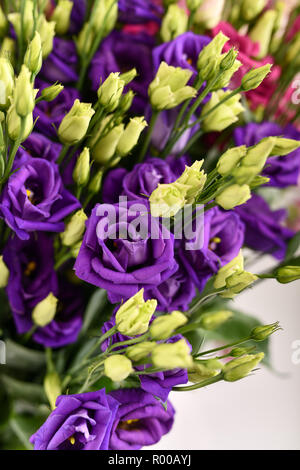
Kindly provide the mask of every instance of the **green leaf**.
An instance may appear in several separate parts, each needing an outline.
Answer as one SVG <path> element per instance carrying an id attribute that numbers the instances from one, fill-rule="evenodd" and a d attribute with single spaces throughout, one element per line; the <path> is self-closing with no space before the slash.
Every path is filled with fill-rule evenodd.
<path id="1" fill-rule="evenodd" d="M 6 358 L 7 366 L 13 369 L 30 371 L 33 372 L 37 372 L 44 368 L 46 364 L 45 354 L 41 352 L 28 349 L 10 340 L 6 340 Z"/>
<path id="2" fill-rule="evenodd" d="M 47 400 L 42 386 L 34 383 L 22 382 L 11 377 L 3 374 L 4 375 L 0 375 L 0 383 L 1 385 L 11 397 L 24 400 L 30 402 L 38 404 L 47 403 Z"/>
<path id="3" fill-rule="evenodd" d="M 184 334 L 185 338 L 188 340 L 192 347 L 192 353 L 195 354 L 198 352 L 205 339 L 205 333 L 203 329 L 199 328 L 199 329 L 193 331 L 187 332 L 189 333 Z"/>
<path id="4" fill-rule="evenodd" d="M 298 250 L 300 246 L 300 231 L 295 234 L 295 235 L 289 242 L 287 246 L 286 256 L 285 257 L 285 261 L 291 260 L 291 258 L 295 255 Z"/>
<path id="5" fill-rule="evenodd" d="M 107 302 L 107 294 L 105 290 L 101 289 L 97 289 L 91 298 L 89 302 L 85 313 L 84 318 L 83 326 L 81 330 L 81 336 L 83 336 L 88 330 L 98 315 L 100 318 L 101 312 L 105 306 Z M 100 320 L 99 322 L 99 330 L 100 328 Z"/>

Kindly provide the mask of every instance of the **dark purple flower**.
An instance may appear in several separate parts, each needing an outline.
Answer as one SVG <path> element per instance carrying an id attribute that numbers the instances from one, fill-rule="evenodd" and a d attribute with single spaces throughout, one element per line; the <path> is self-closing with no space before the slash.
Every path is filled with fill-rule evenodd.
<path id="1" fill-rule="evenodd" d="M 262 174 L 270 178 L 269 185 L 277 187 L 285 187 L 298 184 L 300 169 L 300 148 L 286 156 L 280 157 L 270 157 Z M 277 124 L 272 122 L 264 122 L 262 123 L 250 123 L 243 127 L 236 128 L 234 132 L 234 138 L 236 145 L 243 145 L 252 146 L 256 144 L 263 138 L 271 136 L 279 136 L 296 140 L 300 140 L 300 133 L 294 126 L 290 124 L 283 128 Z"/>
<path id="2" fill-rule="evenodd" d="M 52 83 L 57 81 L 63 84 L 68 84 L 72 82 L 77 82 L 78 78 L 77 69 L 78 60 L 75 43 L 72 40 L 55 37 L 54 39 L 53 50 L 43 64 L 40 75 L 44 80 Z"/>
<path id="3" fill-rule="evenodd" d="M 118 403 L 112 396 L 106 395 L 104 389 L 94 392 L 70 395 L 64 395 L 57 397 L 56 406 L 40 429 L 30 438 L 30 442 L 34 445 L 34 450 L 108 450 L 112 426 L 115 420 L 118 407 Z"/>
<path id="4" fill-rule="evenodd" d="M 281 260 L 285 257 L 287 241 L 294 235 L 294 232 L 284 227 L 282 224 L 287 215 L 286 211 L 284 209 L 273 211 L 262 197 L 256 194 L 253 194 L 252 198 L 245 204 L 236 208 L 235 210 L 238 214 L 245 225 L 245 243 L 252 249 L 260 251 L 264 253 L 273 255 L 277 259 Z"/>
<path id="5" fill-rule="evenodd" d="M 30 157 L 33 157 L 47 160 L 50 162 L 54 162 L 58 159 L 61 149 L 61 144 L 52 141 L 44 135 L 36 132 L 32 132 L 26 140 L 26 141 L 22 143 L 22 147 L 19 147 L 15 161 L 14 168 L 19 168 L 23 164 L 27 162 Z"/>
<path id="6" fill-rule="evenodd" d="M 86 13 L 86 0 L 73 0 L 73 7 L 71 13 L 71 19 L 70 24 L 69 33 L 74 34 L 78 33 L 81 29 L 82 28 Z"/>
<path id="7" fill-rule="evenodd" d="M 160 22 L 160 17 L 163 13 L 163 8 L 158 5 L 157 1 L 153 0 L 119 0 L 118 4 L 119 12 L 119 18 L 121 22 L 133 24 L 140 23 L 144 23 L 150 21 L 155 21 Z"/>
<path id="8" fill-rule="evenodd" d="M 76 276 L 89 283 L 107 290 L 109 299 L 112 303 L 124 301 L 137 293 L 142 287 L 149 289 L 160 284 L 177 270 L 177 264 L 174 258 L 174 237 L 160 224 L 158 220 L 151 217 L 149 208 L 145 203 L 141 206 L 138 201 L 129 201 L 127 205 L 113 205 L 105 204 L 95 206 L 87 223 L 87 229 L 75 265 Z M 138 217 L 138 227 L 133 226 Z"/>
<path id="9" fill-rule="evenodd" d="M 63 219 L 76 209 L 80 207 L 79 201 L 69 192 L 64 188 L 57 165 L 44 159 L 29 157 L 16 172 L 11 175 L 1 197 L 0 208 L 0 213 L 10 228 L 15 231 L 19 238 L 24 240 L 29 239 L 29 233 L 33 231 L 39 231 L 60 232 L 64 230 L 64 224 Z"/>
<path id="10" fill-rule="evenodd" d="M 237 256 L 243 244 L 244 238 L 244 225 L 238 215 L 232 211 L 223 211 L 217 208 L 214 208 L 204 213 L 204 225 L 202 229 L 203 240 L 201 248 L 188 250 L 186 248 L 186 241 L 182 244 L 178 253 L 186 269 L 196 286 L 201 291 L 205 285 L 208 279 L 218 271 L 220 267 L 228 263 Z"/>
<path id="11" fill-rule="evenodd" d="M 137 450 L 142 448 L 143 446 L 152 445 L 158 442 L 163 436 L 169 432 L 173 425 L 175 412 L 170 402 L 168 401 L 166 410 L 160 402 L 150 394 L 138 389 L 126 389 L 111 392 L 110 395 L 119 402 L 119 406 L 113 427 L 109 447 L 112 450 Z"/>
<path id="12" fill-rule="evenodd" d="M 90 77 L 92 84 L 92 89 L 97 91 L 101 80 L 105 80 L 111 72 L 125 72 L 135 67 L 137 70 L 138 75 L 129 85 L 136 95 L 134 99 L 133 108 L 137 113 L 144 113 L 145 106 L 148 98 L 148 87 L 153 78 L 152 50 L 153 46 L 153 39 L 146 34 L 139 34 L 135 35 L 126 33 L 121 31 L 113 31 L 101 44 L 98 51 L 93 58 L 90 70 Z"/>
<path id="13" fill-rule="evenodd" d="M 35 126 L 35 129 L 45 135 L 51 138 L 57 138 L 57 130 L 63 118 L 71 108 L 75 100 L 80 98 L 78 91 L 75 88 L 65 87 L 55 100 L 49 102 L 41 101 L 35 106 L 33 114 L 34 120 L 37 119 Z M 36 83 L 40 90 L 50 85 L 47 83 L 40 80 Z"/>
<path id="14" fill-rule="evenodd" d="M 123 335 L 117 331 L 117 332 L 112 335 L 101 344 L 101 350 L 104 352 L 111 345 L 121 342 L 126 341 L 133 338 Z M 109 330 L 115 326 L 115 317 L 113 316 L 112 318 L 104 323 L 101 329 L 102 334 L 104 334 Z M 121 349 L 123 347 L 119 347 L 115 349 L 115 351 Z"/>

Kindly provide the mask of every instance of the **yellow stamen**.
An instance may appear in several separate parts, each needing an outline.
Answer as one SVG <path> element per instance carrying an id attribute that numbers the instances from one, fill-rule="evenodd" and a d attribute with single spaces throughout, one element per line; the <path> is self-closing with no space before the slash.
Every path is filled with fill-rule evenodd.
<path id="1" fill-rule="evenodd" d="M 69 440 L 72 446 L 73 445 L 74 445 L 76 441 L 74 436 L 71 436 L 69 439 Z"/>
<path id="2" fill-rule="evenodd" d="M 32 261 L 30 262 L 29 262 L 26 268 L 24 273 L 26 276 L 30 276 L 35 270 L 37 266 L 36 262 Z"/>

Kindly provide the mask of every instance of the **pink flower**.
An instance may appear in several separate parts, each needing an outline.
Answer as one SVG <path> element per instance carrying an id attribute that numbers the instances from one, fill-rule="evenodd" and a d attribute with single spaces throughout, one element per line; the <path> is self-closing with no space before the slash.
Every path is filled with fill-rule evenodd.
<path id="1" fill-rule="evenodd" d="M 294 37 L 300 30 L 300 15 L 299 15 L 294 22 L 287 35 L 287 41 L 291 41 Z"/>

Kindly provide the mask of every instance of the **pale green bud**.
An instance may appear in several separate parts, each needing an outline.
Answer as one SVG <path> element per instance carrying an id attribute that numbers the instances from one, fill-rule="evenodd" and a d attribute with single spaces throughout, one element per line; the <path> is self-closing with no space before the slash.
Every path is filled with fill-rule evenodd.
<path id="1" fill-rule="evenodd" d="M 102 0 L 97 3 L 94 6 L 91 13 L 91 17 L 90 22 L 95 32 L 97 32 L 101 29 L 104 23 L 104 36 L 108 35 L 114 27 L 116 23 L 118 14 L 118 4 L 117 0 Z"/>
<path id="2" fill-rule="evenodd" d="M 219 371 L 207 367 L 203 364 L 196 362 L 195 361 L 190 369 L 189 368 L 188 374 L 188 378 L 190 382 L 195 383 L 199 383 L 204 380 L 214 377 L 219 374 Z"/>
<path id="3" fill-rule="evenodd" d="M 200 323 L 199 323 L 201 327 L 202 328 L 206 330 L 213 330 L 217 328 L 230 319 L 233 315 L 234 314 L 230 311 L 222 310 L 224 311 L 216 311 L 208 312 L 203 314 L 200 319 Z"/>
<path id="4" fill-rule="evenodd" d="M 58 396 L 60 396 L 62 392 L 61 387 L 61 382 L 58 374 L 54 371 L 47 373 L 44 380 L 44 389 L 49 402 L 52 409 L 53 411 L 55 408 L 56 400 Z"/>
<path id="5" fill-rule="evenodd" d="M 93 177 L 88 187 L 88 191 L 93 194 L 97 194 L 100 192 L 103 176 L 103 171 L 102 169 L 98 171 L 97 172 Z"/>
<path id="6" fill-rule="evenodd" d="M 197 10 L 200 6 L 202 4 L 203 0 L 187 0 L 187 6 L 190 11 L 193 11 Z"/>
<path id="7" fill-rule="evenodd" d="M 226 286 L 226 279 L 232 275 L 233 273 L 243 271 L 244 267 L 244 260 L 243 256 L 242 251 L 240 251 L 237 257 L 232 260 L 224 266 L 220 268 L 216 276 L 214 283 L 214 289 L 218 289 L 222 288 Z"/>
<path id="8" fill-rule="evenodd" d="M 228 53 L 221 56 L 222 59 L 220 63 L 220 70 L 224 69 L 223 70 L 222 74 L 212 87 L 212 91 L 217 90 L 228 87 L 233 76 L 236 72 L 241 67 L 242 63 L 238 60 L 236 58 L 238 54 L 238 51 L 231 49 Z"/>
<path id="9" fill-rule="evenodd" d="M 138 74 L 136 69 L 134 68 L 130 70 L 121 74 L 120 74 L 119 78 L 123 81 L 124 81 L 125 85 L 127 85 L 132 81 L 135 79 Z"/>
<path id="10" fill-rule="evenodd" d="M 241 146 L 228 149 L 220 158 L 217 164 L 217 169 L 219 174 L 223 176 L 226 176 L 231 175 L 232 171 L 236 168 L 238 164 L 245 156 L 247 151 L 247 147 L 245 145 Z"/>
<path id="11" fill-rule="evenodd" d="M 82 140 L 85 136 L 90 123 L 90 121 L 95 112 L 90 103 L 82 103 L 77 99 L 76 99 L 71 109 L 63 119 L 59 127 L 58 132 L 59 139 L 66 145 L 74 145 Z"/>
<path id="12" fill-rule="evenodd" d="M 152 316 L 155 311 L 157 305 L 157 301 L 153 299 L 148 300 L 145 302 L 143 297 L 144 289 L 141 289 L 138 293 L 125 302 L 119 309 L 116 314 L 116 323 L 118 331 L 122 334 L 128 336 L 134 336 L 138 335 L 143 334 L 148 330 L 150 320 Z"/>
<path id="13" fill-rule="evenodd" d="M 47 21 L 44 15 L 41 15 L 38 21 L 37 27 L 37 31 L 39 32 L 41 38 L 42 54 L 43 59 L 46 59 L 51 52 L 52 52 L 53 46 L 53 41 L 55 34 L 55 22 L 52 21 L 50 22 Z"/>
<path id="14" fill-rule="evenodd" d="M 7 58 L 0 57 L 0 109 L 5 110 L 9 107 L 10 103 L 9 97 L 11 97 L 13 92 L 14 86 L 14 72 L 12 66 L 10 62 Z"/>
<path id="15" fill-rule="evenodd" d="M 188 23 L 188 16 L 184 9 L 180 8 L 179 6 L 174 4 L 169 6 L 167 12 L 163 18 L 160 32 L 163 42 L 167 42 L 172 40 L 178 36 L 186 32 Z"/>
<path id="16" fill-rule="evenodd" d="M 241 8 L 242 18 L 247 22 L 253 21 L 252 20 L 261 13 L 264 8 L 266 4 L 266 0 L 243 0 Z"/>
<path id="17" fill-rule="evenodd" d="M 253 347 L 238 347 L 231 350 L 230 355 L 232 357 L 239 357 L 243 356 L 252 352 L 256 349 L 255 346 Z"/>
<path id="18" fill-rule="evenodd" d="M 300 33 L 298 32 L 295 36 L 292 42 L 290 43 L 286 53 L 285 62 L 288 64 L 292 64 L 298 66 L 299 62 L 298 63 L 299 58 L 300 48 Z"/>
<path id="19" fill-rule="evenodd" d="M 89 179 L 90 169 L 90 154 L 89 150 L 86 146 L 79 156 L 76 163 L 73 173 L 73 179 L 74 181 L 77 185 L 78 186 L 82 187 L 86 185 Z"/>
<path id="20" fill-rule="evenodd" d="M 117 153 L 122 157 L 123 157 L 130 153 L 135 146 L 138 142 L 140 136 L 145 127 L 148 125 L 144 118 L 145 117 L 135 117 L 130 119 L 130 121 L 127 125 L 118 143 L 117 148 Z"/>
<path id="21" fill-rule="evenodd" d="M 130 89 L 127 93 L 122 95 L 120 100 L 118 110 L 119 108 L 120 112 L 124 113 L 124 114 L 131 108 L 134 97 L 135 96 L 133 91 L 131 90 Z"/>
<path id="22" fill-rule="evenodd" d="M 11 13 L 7 16 L 9 20 L 12 24 L 18 37 L 20 37 L 22 29 L 23 36 L 27 41 L 31 39 L 33 31 L 34 19 L 34 5 L 32 0 L 26 0 L 24 7 L 23 22 L 23 26 L 21 29 L 21 13 L 17 12 L 18 13 Z"/>
<path id="23" fill-rule="evenodd" d="M 133 371 L 132 364 L 130 360 L 125 356 L 120 354 L 116 354 L 109 357 L 105 359 L 104 364 L 104 374 L 108 377 L 115 382 L 120 382 L 126 379 Z"/>
<path id="24" fill-rule="evenodd" d="M 203 1 L 196 13 L 195 22 L 203 28 L 208 29 L 212 29 L 220 22 L 222 18 L 222 14 L 225 2 L 225 0 L 203 0 Z"/>
<path id="25" fill-rule="evenodd" d="M 229 91 L 224 92 L 223 90 L 216 91 L 218 92 L 213 92 L 210 100 L 203 108 L 201 115 L 204 117 L 209 111 L 210 113 L 203 121 L 202 127 L 205 132 L 209 132 L 216 131 L 220 132 L 228 127 L 234 123 L 238 121 L 238 117 L 244 110 L 244 108 L 240 102 L 241 96 L 240 94 L 237 94 L 227 101 L 219 106 L 215 111 L 210 112 L 214 107 L 226 98 L 231 92 Z"/>
<path id="26" fill-rule="evenodd" d="M 8 134 L 11 140 L 15 141 L 19 140 L 22 142 L 27 139 L 32 130 L 33 126 L 33 118 L 32 113 L 28 114 L 23 120 L 23 133 L 22 130 L 21 117 L 16 113 L 16 109 L 13 103 L 9 108 L 7 114 L 7 122 Z"/>
<path id="27" fill-rule="evenodd" d="M 191 356 L 189 347 L 185 339 L 182 339 L 174 343 L 158 344 L 153 351 L 151 355 L 152 361 L 155 367 L 164 369 L 187 368 L 192 367 L 193 361 Z"/>
<path id="28" fill-rule="evenodd" d="M 123 134 L 124 130 L 124 123 L 114 127 L 110 130 L 108 132 L 104 137 L 100 138 L 92 148 L 92 156 L 95 161 L 100 164 L 104 165 L 108 163 L 116 153 L 117 146 Z"/>
<path id="29" fill-rule="evenodd" d="M 265 340 L 274 333 L 281 329 L 279 323 L 280 322 L 277 322 L 272 324 L 260 326 L 255 327 L 251 332 L 251 339 L 258 342 L 260 341 L 264 341 Z"/>
<path id="30" fill-rule="evenodd" d="M 154 217 L 163 217 L 167 218 L 175 216 L 185 205 L 185 196 L 186 192 L 181 190 L 176 184 L 172 183 L 173 184 L 159 184 L 157 188 L 153 191 L 149 199 L 150 205 L 151 215 Z"/>
<path id="31" fill-rule="evenodd" d="M 1 57 L 8 59 L 11 63 L 14 66 L 15 58 L 16 44 L 14 40 L 12 38 L 8 37 L 4 37 L 2 41 L 1 48 Z"/>
<path id="32" fill-rule="evenodd" d="M 174 332 L 178 328 L 183 325 L 187 323 L 187 318 L 184 314 L 179 311 L 174 311 L 170 314 L 166 314 L 156 318 L 152 323 L 150 327 L 150 333 L 152 338 L 156 340 L 161 340 L 168 339 Z"/>
<path id="33" fill-rule="evenodd" d="M 147 341 L 145 341 L 141 343 L 137 343 L 136 345 L 126 348 L 126 354 L 129 358 L 130 360 L 134 362 L 138 362 L 143 359 L 147 357 L 153 350 L 156 346 L 156 342 Z"/>
<path id="34" fill-rule="evenodd" d="M 26 65 L 22 65 L 21 72 L 17 78 L 14 93 L 14 101 L 15 107 L 17 114 L 21 117 L 25 117 L 33 111 L 35 104 L 35 97 L 38 90 L 33 90 L 33 86 L 31 80 L 31 73 Z"/>
<path id="35" fill-rule="evenodd" d="M 42 54 L 41 41 L 40 34 L 36 31 L 33 39 L 30 43 L 27 49 L 24 59 L 24 63 L 28 68 L 30 71 L 36 75 L 38 74 L 42 66 Z"/>
<path id="36" fill-rule="evenodd" d="M 6 17 L 0 5 L 0 35 L 1 37 L 5 35 L 7 31 L 8 26 L 8 22 Z"/>
<path id="37" fill-rule="evenodd" d="M 262 175 L 256 175 L 252 181 L 251 182 L 251 189 L 256 188 L 258 187 L 266 184 L 269 183 L 270 179 L 271 178 L 260 176 Z"/>
<path id="38" fill-rule="evenodd" d="M 80 240 L 81 240 L 85 230 L 85 224 L 87 217 L 82 209 L 75 213 L 67 224 L 65 230 L 61 235 L 62 244 L 66 246 L 71 246 Z"/>
<path id="39" fill-rule="evenodd" d="M 256 145 L 248 149 L 246 155 L 242 161 L 240 167 L 233 170 L 233 175 L 238 184 L 242 185 L 244 183 L 252 181 L 254 177 L 260 173 L 263 169 L 269 156 L 270 156 L 275 144 L 275 137 L 270 137 L 261 141 Z"/>
<path id="40" fill-rule="evenodd" d="M 82 240 L 80 240 L 71 247 L 70 248 L 70 252 L 72 256 L 72 257 L 76 259 L 77 258 L 82 244 Z"/>
<path id="41" fill-rule="evenodd" d="M 217 62 L 212 62 L 213 68 L 211 74 L 205 76 L 204 79 L 208 79 L 217 72 L 219 64 L 219 60 L 224 46 L 228 41 L 230 39 L 221 32 L 219 32 L 211 41 L 208 45 L 203 48 L 198 57 L 197 68 L 202 78 L 202 70 L 205 69 L 208 63 L 212 59 L 217 59 Z"/>
<path id="42" fill-rule="evenodd" d="M 57 5 L 50 19 L 56 23 L 55 28 L 57 34 L 61 35 L 65 34 L 68 30 L 70 25 L 70 21 L 71 13 L 73 6 L 73 1 L 67 0 L 59 0 Z"/>
<path id="43" fill-rule="evenodd" d="M 286 266 L 279 268 L 276 273 L 276 275 L 277 281 L 283 284 L 289 283 L 297 280 L 300 279 L 300 266 Z"/>
<path id="44" fill-rule="evenodd" d="M 187 204 L 191 204 L 195 202 L 196 197 L 201 193 L 205 185 L 207 179 L 207 175 L 205 174 L 204 170 L 201 170 L 202 165 L 204 160 L 199 161 L 195 161 L 190 167 L 186 166 L 184 171 L 182 175 L 176 180 L 176 184 L 183 185 L 185 188 L 185 200 Z"/>
<path id="45" fill-rule="evenodd" d="M 3 257 L 4 256 L 0 255 L 0 288 L 4 288 L 7 286 L 9 278 L 9 271 L 4 261 L 3 262 Z"/>
<path id="46" fill-rule="evenodd" d="M 115 110 L 118 106 L 120 99 L 124 89 L 125 83 L 119 76 L 121 74 L 117 73 L 111 73 L 105 81 L 100 86 L 97 93 L 99 102 L 107 111 L 107 112 L 111 112 Z"/>
<path id="47" fill-rule="evenodd" d="M 241 87 L 243 91 L 249 91 L 258 88 L 266 77 L 271 72 L 272 64 L 267 64 L 263 66 L 255 69 L 251 70 L 243 76 L 241 83 Z"/>
<path id="48" fill-rule="evenodd" d="M 50 323 L 54 318 L 56 313 L 58 300 L 51 292 L 47 297 L 38 303 L 32 312 L 32 319 L 35 324 L 40 327 L 44 327 Z"/>
<path id="49" fill-rule="evenodd" d="M 76 44 L 77 50 L 80 56 L 84 57 L 91 49 L 94 39 L 94 32 L 90 30 L 89 23 L 84 23 L 83 27 L 80 32 L 76 41 Z"/>
<path id="50" fill-rule="evenodd" d="M 251 191 L 249 186 L 245 184 L 241 186 L 234 184 L 224 189 L 221 193 L 216 196 L 215 201 L 221 207 L 226 210 L 230 210 L 237 206 L 241 205 L 248 201 L 251 197 Z"/>
<path id="51" fill-rule="evenodd" d="M 246 355 L 242 357 L 234 359 L 226 364 L 225 365 L 223 370 L 224 376 L 225 381 L 233 382 L 241 379 L 245 377 L 261 362 L 264 357 L 264 353 L 259 353 L 254 355 Z"/>
<path id="52" fill-rule="evenodd" d="M 273 141 L 275 143 L 270 154 L 270 156 L 284 156 L 289 154 L 300 148 L 300 142 L 296 140 L 292 139 L 283 138 L 279 137 L 275 137 Z M 266 138 L 269 139 L 271 138 Z"/>
<path id="53" fill-rule="evenodd" d="M 226 279 L 226 284 L 227 292 L 221 293 L 220 295 L 225 298 L 232 298 L 247 288 L 255 282 L 258 278 L 257 276 L 251 273 L 246 271 L 236 272 Z"/>
<path id="54" fill-rule="evenodd" d="M 65 87 L 60 84 L 54 84 L 41 90 L 41 98 L 45 101 L 50 102 L 54 100 L 61 92 L 64 88 Z"/>
<path id="55" fill-rule="evenodd" d="M 252 40 L 260 44 L 260 50 L 257 56 L 258 59 L 262 59 L 268 54 L 273 30 L 277 18 L 277 14 L 275 10 L 267 10 L 257 21 L 255 25 L 251 31 L 249 35 Z"/>

